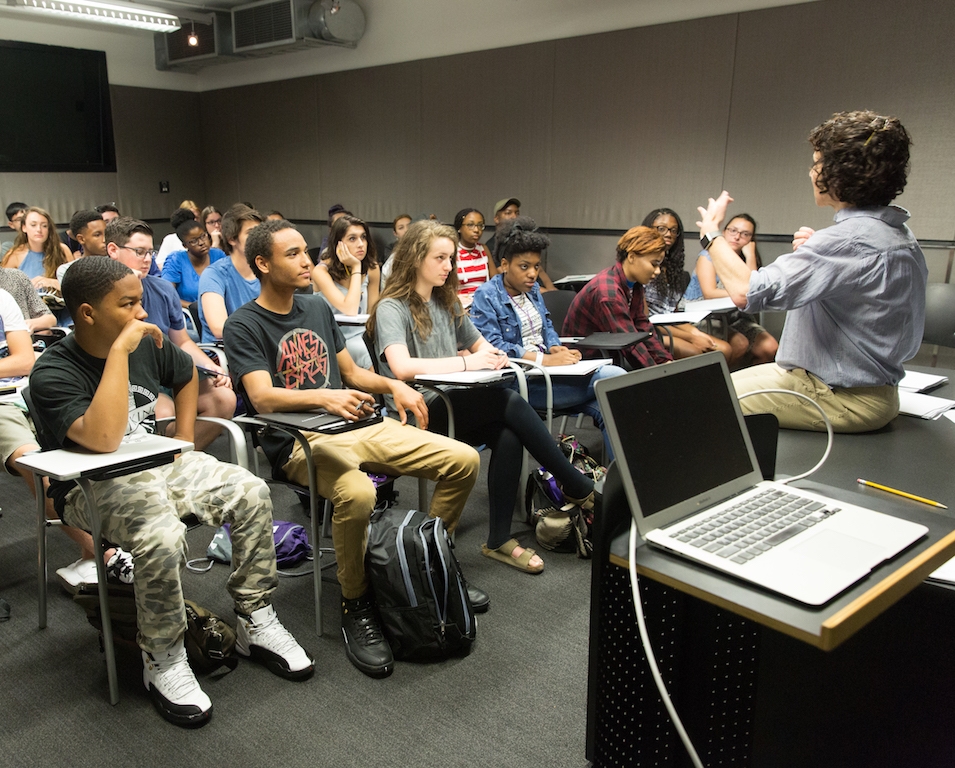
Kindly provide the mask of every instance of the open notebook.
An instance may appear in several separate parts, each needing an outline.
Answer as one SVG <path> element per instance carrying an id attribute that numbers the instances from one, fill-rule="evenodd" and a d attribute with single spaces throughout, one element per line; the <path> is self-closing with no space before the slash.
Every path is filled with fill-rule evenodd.
<path id="1" fill-rule="evenodd" d="M 928 533 L 926 527 L 782 484 L 763 481 L 723 355 L 712 353 L 599 381 L 595 389 L 632 513 L 641 536 L 649 543 L 810 605 L 821 605 L 860 580 L 882 562 L 894 556 Z"/>

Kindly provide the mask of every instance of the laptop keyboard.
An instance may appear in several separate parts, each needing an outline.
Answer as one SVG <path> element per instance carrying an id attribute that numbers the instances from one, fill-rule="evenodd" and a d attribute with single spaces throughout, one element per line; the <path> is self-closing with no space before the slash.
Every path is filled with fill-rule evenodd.
<path id="1" fill-rule="evenodd" d="M 742 565 L 807 529 L 839 510 L 839 508 L 779 490 L 767 490 L 673 534 L 672 538 Z"/>

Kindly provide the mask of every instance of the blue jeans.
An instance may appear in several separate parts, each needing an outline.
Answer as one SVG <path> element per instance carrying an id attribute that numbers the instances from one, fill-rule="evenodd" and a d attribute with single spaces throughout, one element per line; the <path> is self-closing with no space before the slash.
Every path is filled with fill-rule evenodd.
<path id="1" fill-rule="evenodd" d="M 608 440 L 603 420 L 594 393 L 594 383 L 600 379 L 622 375 L 627 372 L 619 367 L 608 364 L 596 370 L 590 377 L 582 376 L 557 376 L 552 378 L 553 406 L 555 412 L 576 410 L 591 417 L 595 426 L 603 433 L 607 464 L 613 459 L 613 453 Z M 542 378 L 533 378 L 528 381 L 528 395 L 531 406 L 538 410 L 544 410 L 546 406 L 546 385 Z"/>

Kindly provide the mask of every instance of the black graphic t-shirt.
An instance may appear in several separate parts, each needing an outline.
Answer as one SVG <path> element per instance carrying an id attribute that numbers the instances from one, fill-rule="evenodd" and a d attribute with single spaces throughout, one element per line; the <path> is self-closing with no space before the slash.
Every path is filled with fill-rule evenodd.
<path id="1" fill-rule="evenodd" d="M 276 388 L 299 389 L 342 388 L 342 381 L 336 355 L 345 348 L 345 340 L 335 320 L 331 307 L 318 295 L 295 295 L 291 312 L 284 315 L 272 312 L 251 301 L 235 311 L 224 324 L 223 338 L 231 372 L 238 383 L 244 375 L 263 370 L 269 373 Z M 284 434 L 272 431 L 263 436 L 262 446 L 274 469 L 286 464 L 294 441 Z M 246 397 L 249 408 L 254 409 Z"/>
<path id="2" fill-rule="evenodd" d="M 102 378 L 106 360 L 86 354 L 71 334 L 44 352 L 37 361 L 30 376 L 30 390 L 35 409 L 31 414 L 37 427 L 39 442 L 44 449 L 73 448 L 77 445 L 67 437 L 68 430 L 76 420 L 86 413 Z M 157 348 L 152 339 L 147 337 L 129 357 L 129 388 L 126 407 L 129 416 L 125 435 L 155 432 L 155 404 L 162 387 L 175 388 L 191 380 L 194 372 L 192 359 L 164 336 L 163 348 Z M 62 513 L 63 499 L 75 483 L 52 481 L 51 494 L 57 512 Z"/>

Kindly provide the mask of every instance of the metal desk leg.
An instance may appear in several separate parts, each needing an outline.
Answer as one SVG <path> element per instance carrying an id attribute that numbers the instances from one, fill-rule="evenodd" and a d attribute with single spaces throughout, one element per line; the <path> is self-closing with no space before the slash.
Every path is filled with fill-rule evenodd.
<path id="1" fill-rule="evenodd" d="M 47 579 L 46 522 L 43 480 L 41 475 L 33 473 L 37 507 L 37 541 L 38 563 L 38 623 L 40 630 L 47 627 Z"/>
<path id="2" fill-rule="evenodd" d="M 94 558 L 96 563 L 99 601 L 102 623 L 103 642 L 106 659 L 110 699 L 111 705 L 116 705 L 119 700 L 119 694 L 117 672 L 109 606 L 105 564 L 99 550 L 102 539 L 100 514 L 95 498 L 92 486 L 88 478 L 79 478 L 77 482 L 84 496 L 90 516 L 94 549 Z"/>

